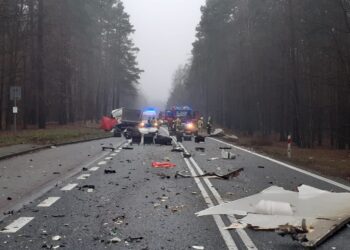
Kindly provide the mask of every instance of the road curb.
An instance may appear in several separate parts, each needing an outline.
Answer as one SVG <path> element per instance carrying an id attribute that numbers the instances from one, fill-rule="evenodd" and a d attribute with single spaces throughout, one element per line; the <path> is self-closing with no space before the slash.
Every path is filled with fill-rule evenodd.
<path id="1" fill-rule="evenodd" d="M 109 136 L 102 137 L 85 139 L 74 141 L 61 143 L 53 144 L 42 146 L 39 147 L 26 150 L 23 150 L 23 151 L 10 154 L 4 156 L 0 156 L 0 161 L 18 156 L 27 154 L 50 148 L 50 147 L 54 146 L 57 147 L 62 146 L 69 145 L 86 142 L 103 139 L 114 137 L 111 135 L 107 135 Z"/>

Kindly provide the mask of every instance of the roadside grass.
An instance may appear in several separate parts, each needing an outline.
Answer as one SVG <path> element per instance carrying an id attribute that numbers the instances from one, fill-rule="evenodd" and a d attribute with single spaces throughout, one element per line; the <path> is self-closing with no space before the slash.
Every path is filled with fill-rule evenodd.
<path id="1" fill-rule="evenodd" d="M 19 144 L 32 144 L 43 145 L 56 144 L 76 141 L 88 139 L 101 138 L 106 137 L 111 134 L 100 129 L 95 126 L 89 126 L 89 127 L 77 125 L 67 125 L 63 126 L 55 125 L 48 125 L 46 129 L 33 129 L 21 130 L 16 133 L 8 131 L 0 131 L 0 147 L 1 147 Z"/>
<path id="2" fill-rule="evenodd" d="M 340 178 L 350 182 L 350 150 L 338 150 L 326 148 L 327 147 L 309 149 L 305 148 L 299 148 L 292 144 L 292 154 L 291 158 L 287 158 L 287 143 L 278 141 L 278 137 L 274 136 L 268 137 L 254 136 L 238 135 L 239 140 L 235 142 L 237 145 L 253 149 L 257 152 L 267 155 L 284 162 L 288 162 L 306 170 L 310 170 L 321 175 Z"/>

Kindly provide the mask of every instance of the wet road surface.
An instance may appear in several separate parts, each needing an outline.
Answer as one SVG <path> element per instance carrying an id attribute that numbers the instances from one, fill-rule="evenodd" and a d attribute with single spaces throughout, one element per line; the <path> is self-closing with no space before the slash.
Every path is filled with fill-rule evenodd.
<path id="1" fill-rule="evenodd" d="M 101 143 L 119 145 L 126 141 L 115 138 L 94 142 L 95 148 L 93 159 L 79 162 L 59 154 L 56 159 L 74 162 L 71 167 L 77 171 L 73 176 L 68 177 L 17 212 L 5 218 L 0 224 L 0 228 L 8 230 L 0 232 L 0 249 L 43 249 L 48 248 L 83 249 L 194 249 L 193 246 L 202 246 L 206 249 L 303 249 L 298 243 L 294 242 L 288 237 L 281 237 L 272 232 L 257 232 L 250 230 L 223 230 L 222 226 L 229 225 L 235 218 L 226 216 L 210 216 L 198 217 L 193 214 L 213 205 L 254 194 L 272 185 L 277 185 L 294 191 L 299 184 L 305 184 L 326 190 L 345 191 L 340 187 L 323 181 L 238 149 L 231 150 L 238 155 L 235 160 L 217 159 L 209 162 L 208 159 L 222 155 L 219 147 L 226 145 L 213 139 L 207 139 L 205 143 L 196 144 L 192 141 L 179 144 L 192 154 L 192 158 L 184 159 L 181 153 L 171 152 L 172 146 L 147 145 L 143 146 L 133 145 L 131 149 L 118 149 L 112 152 L 96 151 L 101 147 Z M 237 177 L 231 180 L 225 180 L 202 178 L 189 178 L 175 177 L 177 171 L 188 171 L 187 174 L 197 175 L 203 172 L 215 172 L 224 174 L 244 166 L 244 171 Z M 319 249 L 347 249 L 350 244 L 350 229 L 346 227 L 322 245 Z M 176 164 L 174 168 L 164 169 L 151 167 L 152 161 L 163 161 L 167 159 Z M 90 148 L 78 145 L 77 154 L 86 155 Z M 206 148 L 204 152 L 196 151 L 197 146 Z M 37 155 L 46 152 L 43 151 L 30 156 L 42 158 Z M 25 161 L 27 155 L 16 159 Z M 69 151 L 76 150 L 70 147 Z M 45 164 L 44 158 L 41 164 Z"/>

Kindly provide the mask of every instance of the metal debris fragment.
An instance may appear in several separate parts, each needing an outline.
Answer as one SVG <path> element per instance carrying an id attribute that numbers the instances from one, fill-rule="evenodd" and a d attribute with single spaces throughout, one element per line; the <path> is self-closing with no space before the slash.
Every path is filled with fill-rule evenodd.
<path id="1" fill-rule="evenodd" d="M 204 173 L 206 174 L 194 176 L 186 174 L 183 174 L 184 171 L 180 171 L 176 172 L 175 177 L 176 178 L 179 176 L 185 178 L 198 178 L 207 177 L 218 178 L 226 180 L 232 179 L 233 178 L 239 176 L 240 172 L 244 171 L 244 168 L 240 168 L 236 170 L 224 175 L 220 175 L 214 172 Z"/>

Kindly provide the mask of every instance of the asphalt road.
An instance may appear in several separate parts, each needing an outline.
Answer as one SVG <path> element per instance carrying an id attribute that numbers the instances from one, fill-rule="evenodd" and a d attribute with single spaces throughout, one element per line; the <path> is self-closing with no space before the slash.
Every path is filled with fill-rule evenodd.
<path id="1" fill-rule="evenodd" d="M 19 211 L 5 218 L 0 224 L 0 228 L 7 228 L 16 221 L 20 227 L 9 232 L 4 231 L 0 232 L 0 249 L 41 249 L 51 247 L 70 249 L 194 249 L 193 246 L 202 246 L 206 249 L 303 249 L 298 243 L 294 242 L 288 237 L 281 237 L 272 232 L 258 232 L 250 230 L 222 230 L 223 225 L 228 226 L 233 219 L 227 216 L 214 216 L 196 217 L 194 213 L 221 202 L 233 200 L 254 194 L 272 185 L 277 185 L 294 191 L 299 184 L 305 184 L 326 190 L 345 191 L 342 188 L 304 173 L 298 172 L 282 165 L 238 149 L 232 149 L 238 156 L 235 160 L 227 160 L 219 159 L 208 161 L 211 157 L 220 157 L 220 147 L 225 144 L 212 139 L 208 139 L 200 146 L 205 148 L 205 152 L 199 152 L 194 149 L 199 146 L 193 142 L 183 142 L 182 145 L 192 154 L 192 158 L 184 159 L 180 153 L 171 152 L 171 146 L 148 145 L 144 146 L 133 145 L 131 149 L 122 149 L 106 154 L 95 150 L 89 161 L 78 161 L 57 152 L 57 159 L 66 163 L 73 172 L 74 168 L 76 173 L 46 192 Z M 176 171 L 187 170 L 189 174 L 198 174 L 202 171 L 224 173 L 240 168 L 244 166 L 244 171 L 233 180 L 175 178 Z M 350 229 L 346 227 L 322 245 L 319 249 L 349 249 L 350 241 Z M 150 166 L 153 161 L 161 161 L 168 159 L 177 167 L 166 169 L 157 169 Z M 88 147 L 78 144 L 68 150 L 71 154 L 85 156 L 90 152 Z M 122 139 L 107 139 L 95 143 L 94 147 L 99 148 L 101 143 L 118 145 L 122 143 Z M 46 165 L 43 151 L 30 155 L 34 159 L 41 159 L 41 164 Z M 22 156 L 11 160 L 24 161 L 29 156 Z M 115 173 L 106 174 L 104 170 L 115 170 Z M 53 164 L 53 172 L 61 168 Z M 110 242 L 114 238 L 119 242 Z M 84 166 L 88 171 L 83 171 Z"/>

